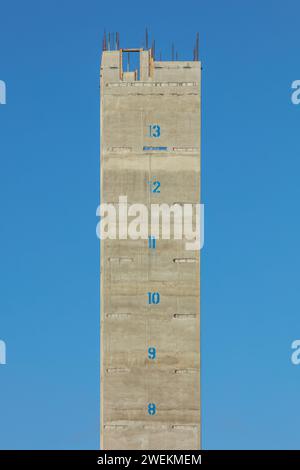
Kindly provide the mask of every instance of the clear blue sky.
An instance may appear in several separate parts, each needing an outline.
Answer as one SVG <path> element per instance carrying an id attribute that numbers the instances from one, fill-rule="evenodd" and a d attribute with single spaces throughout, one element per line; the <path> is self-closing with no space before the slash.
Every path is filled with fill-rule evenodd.
<path id="1" fill-rule="evenodd" d="M 171 43 L 175 42 L 181 59 L 191 59 L 195 32 L 200 31 L 200 53 L 203 64 L 203 201 L 206 205 L 206 228 L 205 247 L 202 253 L 202 372 L 203 446 L 208 449 L 253 448 L 300 448 L 298 425 L 300 418 L 299 398 L 300 369 L 290 363 L 290 342 L 300 338 L 300 231 L 299 212 L 300 190 L 300 108 L 291 104 L 291 81 L 300 79 L 299 46 L 300 3 L 296 0 L 172 1 L 154 3 L 89 0 L 0 1 L 0 79 L 7 83 L 7 106 L 0 106 L 0 336 L 7 344 L 8 364 L 0 367 L 0 449 L 97 448 L 99 440 L 99 249 L 95 231 L 97 220 L 95 214 L 99 199 L 99 65 L 103 30 L 120 31 L 122 46 L 141 46 L 146 24 L 155 37 L 158 50 L 162 49 L 163 58 L 170 57 Z"/>

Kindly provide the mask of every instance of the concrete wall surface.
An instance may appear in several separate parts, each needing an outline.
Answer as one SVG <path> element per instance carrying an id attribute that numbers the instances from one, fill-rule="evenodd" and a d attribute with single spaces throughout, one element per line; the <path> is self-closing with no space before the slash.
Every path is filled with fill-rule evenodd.
<path id="1" fill-rule="evenodd" d="M 186 251 L 184 240 L 156 240 L 156 249 L 149 248 L 147 239 L 101 240 L 101 449 L 200 449 L 200 251 Z M 140 51 L 140 70 L 135 73 L 122 73 L 122 51 L 103 51 L 101 66 L 101 202 L 118 203 L 120 195 L 127 196 L 128 204 L 143 203 L 149 208 L 153 204 L 200 203 L 200 63 L 196 61 L 154 62 L 149 51 Z M 148 304 L 148 292 L 159 292 L 160 303 Z M 150 125 L 160 125 L 160 137 L 151 136 Z M 160 192 L 152 192 L 152 181 L 160 181 Z M 148 358 L 148 350 L 152 346 L 156 351 L 155 359 Z M 155 404 L 155 414 L 149 414 L 149 404 Z"/>

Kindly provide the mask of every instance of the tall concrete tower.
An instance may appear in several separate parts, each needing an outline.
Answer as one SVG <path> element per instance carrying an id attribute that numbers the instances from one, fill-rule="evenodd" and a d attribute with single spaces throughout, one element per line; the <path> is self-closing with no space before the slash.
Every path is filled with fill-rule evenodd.
<path id="1" fill-rule="evenodd" d="M 101 449 L 200 449 L 200 251 L 186 251 L 185 240 L 148 239 L 101 240 Z M 119 204 L 119 195 L 127 196 L 127 204 L 142 203 L 150 209 L 150 204 L 198 204 L 200 200 L 200 83 L 201 69 L 199 61 L 155 61 L 152 50 L 134 49 L 103 50 L 101 65 L 101 202 Z M 138 67 L 133 71 L 123 63 L 133 56 Z"/>

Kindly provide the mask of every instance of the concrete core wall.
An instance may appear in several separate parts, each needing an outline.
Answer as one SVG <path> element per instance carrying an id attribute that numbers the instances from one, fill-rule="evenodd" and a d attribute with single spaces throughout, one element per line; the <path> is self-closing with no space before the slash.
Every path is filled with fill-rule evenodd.
<path id="1" fill-rule="evenodd" d="M 101 449 L 200 449 L 200 251 L 186 251 L 184 240 L 157 240 L 156 249 L 149 249 L 147 240 L 101 240 Z M 200 203 L 200 63 L 191 61 L 159 62 L 153 60 L 150 51 L 140 51 L 140 81 L 132 74 L 122 72 L 122 51 L 103 51 L 101 65 L 101 202 L 117 203 L 120 195 L 127 196 L 128 204 L 143 203 L 149 207 L 153 203 Z M 148 292 L 160 292 L 160 303 L 148 305 Z M 160 125 L 160 137 L 150 136 L 150 125 Z M 151 181 L 160 181 L 160 192 L 151 192 Z M 148 357 L 148 347 L 156 348 L 155 360 Z M 156 412 L 152 416 L 148 411 L 149 404 L 155 404 Z M 151 150 L 154 146 L 165 150 Z M 192 262 L 184 262 L 188 257 Z"/>

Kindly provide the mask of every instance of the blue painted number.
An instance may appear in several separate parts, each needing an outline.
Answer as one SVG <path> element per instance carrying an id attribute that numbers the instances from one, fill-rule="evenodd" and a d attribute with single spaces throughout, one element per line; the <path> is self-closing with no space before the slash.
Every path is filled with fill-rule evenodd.
<path id="1" fill-rule="evenodd" d="M 160 296 L 159 292 L 148 292 L 148 304 L 155 304 L 155 305 L 160 303 Z"/>
<path id="2" fill-rule="evenodd" d="M 161 185 L 162 184 L 158 181 L 154 181 L 152 184 L 152 193 L 160 193 L 160 189 L 159 189 Z"/>
<path id="3" fill-rule="evenodd" d="M 149 347 L 148 350 L 148 358 L 151 359 L 155 359 L 156 357 L 156 348 L 152 347 Z"/>
<path id="4" fill-rule="evenodd" d="M 156 405 L 153 403 L 149 403 L 148 406 L 148 414 L 151 415 L 155 415 L 156 413 Z"/>
<path id="5" fill-rule="evenodd" d="M 161 134 L 160 126 L 156 124 L 149 126 L 149 135 L 150 137 L 159 138 Z"/>

